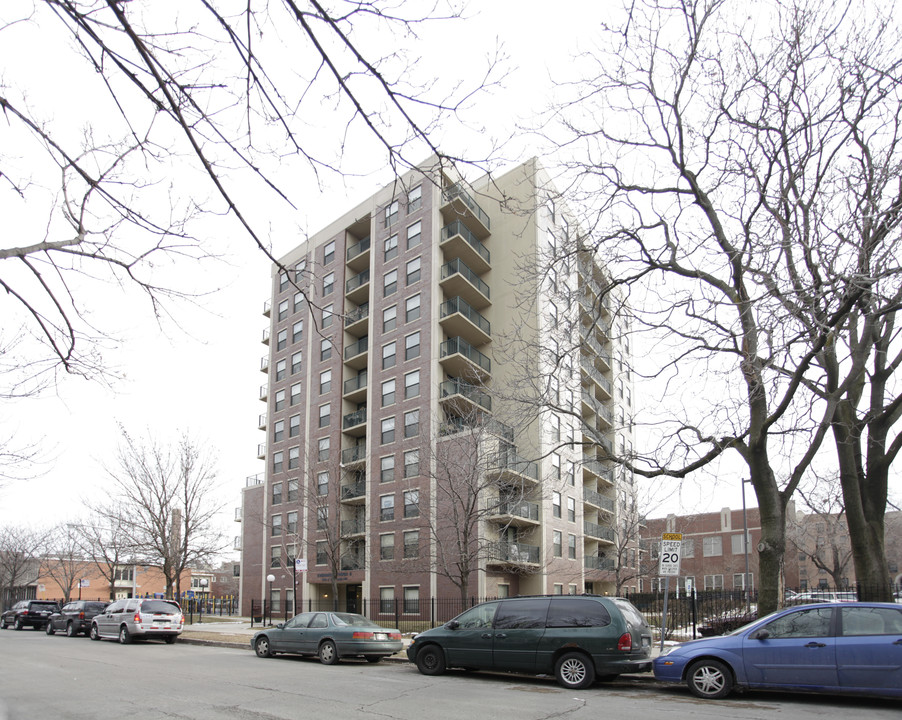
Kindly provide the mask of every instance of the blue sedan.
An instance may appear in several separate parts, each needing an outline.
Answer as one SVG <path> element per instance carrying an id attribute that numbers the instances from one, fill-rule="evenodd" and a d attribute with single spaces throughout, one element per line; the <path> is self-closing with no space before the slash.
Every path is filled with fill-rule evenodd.
<path id="1" fill-rule="evenodd" d="M 902 606 L 886 603 L 848 603 L 844 602 L 799 606 L 778 611 L 723 636 L 700 639 L 677 645 L 654 660 L 654 674 L 658 681 L 687 684 L 691 692 L 699 698 L 716 699 L 726 697 L 734 689 L 758 689 L 902 696 Z"/>

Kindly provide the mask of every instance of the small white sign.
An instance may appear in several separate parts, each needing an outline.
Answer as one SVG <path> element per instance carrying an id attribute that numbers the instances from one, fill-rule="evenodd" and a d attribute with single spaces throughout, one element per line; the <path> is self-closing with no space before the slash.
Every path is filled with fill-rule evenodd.
<path id="1" fill-rule="evenodd" d="M 89 579 L 83 579 L 79 580 L 79 587 L 90 587 L 90 583 Z"/>
<path id="2" fill-rule="evenodd" d="M 305 572 L 307 571 L 307 562 L 306 558 L 295 558 L 295 567 L 296 571 Z"/>
<path id="3" fill-rule="evenodd" d="M 662 536 L 659 569 L 659 576 L 679 576 L 680 572 L 682 533 L 664 533 Z"/>

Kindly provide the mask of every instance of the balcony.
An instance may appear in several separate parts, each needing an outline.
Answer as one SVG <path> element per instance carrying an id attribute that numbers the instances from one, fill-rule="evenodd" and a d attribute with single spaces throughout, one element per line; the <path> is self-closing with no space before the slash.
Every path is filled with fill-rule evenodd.
<path id="1" fill-rule="evenodd" d="M 512 450 L 508 450 L 496 453 L 489 461 L 488 466 L 491 470 L 500 471 L 506 475 L 511 474 L 529 479 L 537 483 L 539 478 L 538 463 L 524 459 Z"/>
<path id="2" fill-rule="evenodd" d="M 347 332 L 357 337 L 368 334 L 369 303 L 366 303 L 347 311 L 344 318 L 344 327 Z"/>
<path id="3" fill-rule="evenodd" d="M 369 267 L 371 240 L 368 236 L 349 246 L 346 251 L 346 264 L 353 271 L 358 272 Z"/>
<path id="4" fill-rule="evenodd" d="M 259 485 L 262 485 L 265 479 L 265 475 L 262 473 L 261 473 L 246 477 L 246 487 L 251 487 Z"/>
<path id="5" fill-rule="evenodd" d="M 584 456 L 582 466 L 583 470 L 588 472 L 601 479 L 609 485 L 613 485 L 614 480 L 613 469 L 604 465 L 597 459 L 591 456 Z"/>
<path id="6" fill-rule="evenodd" d="M 341 453 L 341 464 L 344 466 L 350 466 L 367 461 L 366 460 L 367 447 L 365 443 L 364 443 L 343 449 Z"/>
<path id="7" fill-rule="evenodd" d="M 350 301 L 357 305 L 362 305 L 368 301 L 370 281 L 370 270 L 366 269 L 346 281 L 346 298 Z"/>
<path id="8" fill-rule="evenodd" d="M 443 227 L 441 233 L 440 247 L 447 259 L 460 259 L 477 274 L 482 274 L 491 269 L 490 252 L 480 240 L 461 222 L 455 221 Z"/>
<path id="9" fill-rule="evenodd" d="M 347 571 L 364 570 L 365 568 L 364 558 L 362 554 L 350 554 L 344 555 L 340 558 L 340 567 L 342 571 Z"/>
<path id="10" fill-rule="evenodd" d="M 234 537 L 233 546 L 233 550 L 240 551 L 242 548 L 242 540 L 240 536 L 236 536 Z"/>
<path id="11" fill-rule="evenodd" d="M 268 373 L 269 369 L 269 356 L 268 355 L 261 357 L 260 369 L 262 373 Z"/>
<path id="12" fill-rule="evenodd" d="M 603 371 L 610 371 L 611 367 L 611 357 L 609 351 L 603 348 L 601 344 L 591 334 L 583 333 L 582 341 L 592 352 L 592 358 L 601 362 L 604 366 Z"/>
<path id="13" fill-rule="evenodd" d="M 340 535 L 345 537 L 364 534 L 366 529 L 365 519 L 361 517 L 344 520 L 341 520 L 340 525 Z"/>
<path id="14" fill-rule="evenodd" d="M 368 381 L 368 372 L 365 370 L 354 377 L 345 381 L 343 385 L 343 397 L 350 402 L 357 403 L 366 401 L 366 396 Z"/>
<path id="15" fill-rule="evenodd" d="M 344 360 L 345 364 L 352 368 L 359 370 L 368 366 L 368 336 L 362 336 L 359 340 L 344 348 Z"/>
<path id="16" fill-rule="evenodd" d="M 507 500 L 499 498 L 488 499 L 487 509 L 490 516 L 504 518 L 506 523 L 513 526 L 535 525 L 539 524 L 539 517 L 540 509 L 538 504 L 521 500 Z"/>
<path id="17" fill-rule="evenodd" d="M 612 383 L 608 378 L 604 377 L 598 369 L 589 361 L 584 358 L 581 362 L 581 367 L 584 373 L 593 381 L 594 381 L 601 392 L 604 396 L 601 400 L 611 400 L 613 393 L 613 388 Z"/>
<path id="18" fill-rule="evenodd" d="M 476 409 L 474 405 L 490 412 L 492 407 L 492 398 L 478 387 L 463 381 L 457 378 L 441 382 L 439 400 L 448 400 L 447 404 L 452 406 L 460 415 L 468 415 Z"/>
<path id="19" fill-rule="evenodd" d="M 366 432 L 367 410 L 365 406 L 356 411 L 346 415 L 343 418 L 342 431 L 350 435 L 357 436 L 362 436 Z"/>
<path id="20" fill-rule="evenodd" d="M 460 259 L 456 258 L 444 264 L 441 269 L 440 284 L 447 297 L 461 296 L 473 307 L 481 310 L 490 304 L 490 288 L 483 280 Z"/>
<path id="21" fill-rule="evenodd" d="M 599 430 L 605 430 L 613 426 L 613 413 L 611 409 L 603 404 L 591 393 L 584 390 L 580 393 L 583 404 L 588 408 L 588 415 L 595 414 L 599 421 L 597 424 Z M 584 412 L 583 417 L 587 418 L 587 413 Z"/>
<path id="22" fill-rule="evenodd" d="M 260 386 L 259 397 L 260 401 L 267 401 L 268 399 L 269 388 L 268 384 L 264 384 Z"/>
<path id="23" fill-rule="evenodd" d="M 270 341 L 270 329 L 266 327 L 263 331 L 262 336 L 262 343 L 266 345 L 269 345 Z"/>
<path id="24" fill-rule="evenodd" d="M 613 543 L 614 541 L 614 532 L 612 528 L 604 526 L 588 521 L 584 521 L 584 534 L 589 537 Z"/>
<path id="25" fill-rule="evenodd" d="M 611 513 L 614 513 L 614 500 L 595 491 L 588 488 L 583 488 L 583 498 L 585 503 L 589 504 Z"/>
<path id="26" fill-rule="evenodd" d="M 270 300 L 266 300 L 264 303 L 263 316 L 269 318 L 271 315 L 271 305 L 272 305 Z"/>
<path id="27" fill-rule="evenodd" d="M 487 562 L 491 564 L 511 564 L 522 565 L 527 564 L 538 565 L 540 556 L 540 548 L 537 546 L 527 545 L 520 543 L 511 543 L 500 542 L 496 543 L 491 543 L 488 547 L 488 555 Z"/>
<path id="28" fill-rule="evenodd" d="M 263 413 L 258 416 L 258 428 L 261 430 L 266 430 L 268 422 L 268 418 L 267 414 Z"/>
<path id="29" fill-rule="evenodd" d="M 366 481 L 362 479 L 342 485 L 340 489 L 340 497 L 343 502 L 354 501 L 361 501 L 365 499 L 366 493 Z"/>
<path id="30" fill-rule="evenodd" d="M 257 450 L 257 458 L 262 460 L 266 458 L 266 443 L 259 443 Z"/>
<path id="31" fill-rule="evenodd" d="M 475 346 L 481 346 L 491 341 L 491 326 L 489 321 L 472 307 L 462 298 L 458 296 L 445 301 L 440 307 L 440 323 L 449 337 L 457 336 L 462 337 Z"/>
<path id="32" fill-rule="evenodd" d="M 487 379 L 491 372 L 491 362 L 489 358 L 477 350 L 462 337 L 453 337 L 441 343 L 439 360 L 450 376 L 451 375 L 465 379 Z"/>
<path id="33" fill-rule="evenodd" d="M 239 523 L 242 522 L 243 510 L 241 507 L 237 507 L 233 510 L 235 510 L 235 514 L 234 521 Z"/>
<path id="34" fill-rule="evenodd" d="M 586 570 L 607 571 L 613 571 L 615 567 L 613 558 L 603 558 L 596 556 L 592 556 L 586 555 L 584 558 L 584 566 Z"/>
<path id="35" fill-rule="evenodd" d="M 445 189 L 442 194 L 442 202 L 441 211 L 444 217 L 463 222 L 471 231 L 482 239 L 486 238 L 490 233 L 490 218 L 471 195 L 464 187 L 462 183 L 457 183 Z"/>

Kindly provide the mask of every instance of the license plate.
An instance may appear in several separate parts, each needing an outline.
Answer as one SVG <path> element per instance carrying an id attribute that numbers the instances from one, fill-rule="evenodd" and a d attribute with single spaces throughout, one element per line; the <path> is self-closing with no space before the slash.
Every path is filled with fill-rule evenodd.
<path id="1" fill-rule="evenodd" d="M 649 647 L 651 643 L 651 642 L 650 638 L 646 637 L 642 637 L 642 646 L 645 647 Z"/>
<path id="2" fill-rule="evenodd" d="M 387 638 L 387 634 L 381 633 L 375 633 L 374 635 L 374 639 L 379 640 L 386 640 Z"/>

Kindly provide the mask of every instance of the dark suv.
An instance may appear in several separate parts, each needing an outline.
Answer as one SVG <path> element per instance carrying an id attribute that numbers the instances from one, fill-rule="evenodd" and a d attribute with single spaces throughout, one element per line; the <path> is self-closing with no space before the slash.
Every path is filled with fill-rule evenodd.
<path id="1" fill-rule="evenodd" d="M 57 631 L 64 632 L 69 638 L 81 634 L 87 635 L 91 625 L 91 621 L 98 613 L 102 613 L 109 603 L 101 601 L 89 601 L 77 600 L 65 604 L 62 609 L 51 616 L 46 627 L 47 634 L 52 635 Z"/>
<path id="2" fill-rule="evenodd" d="M 59 606 L 55 601 L 24 600 L 17 603 L 3 613 L 0 617 L 0 625 L 4 630 L 11 624 L 18 631 L 28 626 L 38 629 L 44 628 L 52 614 L 60 610 Z"/>
<path id="3" fill-rule="evenodd" d="M 597 679 L 611 679 L 623 673 L 645 672 L 651 669 L 652 632 L 641 614 L 628 600 L 603 596 L 555 596 L 507 598 L 475 606 L 444 625 L 418 634 L 407 650 L 408 659 L 425 675 L 439 675 L 448 667 L 542 674 L 554 674 L 559 684 L 569 689 L 586 688 Z"/>

